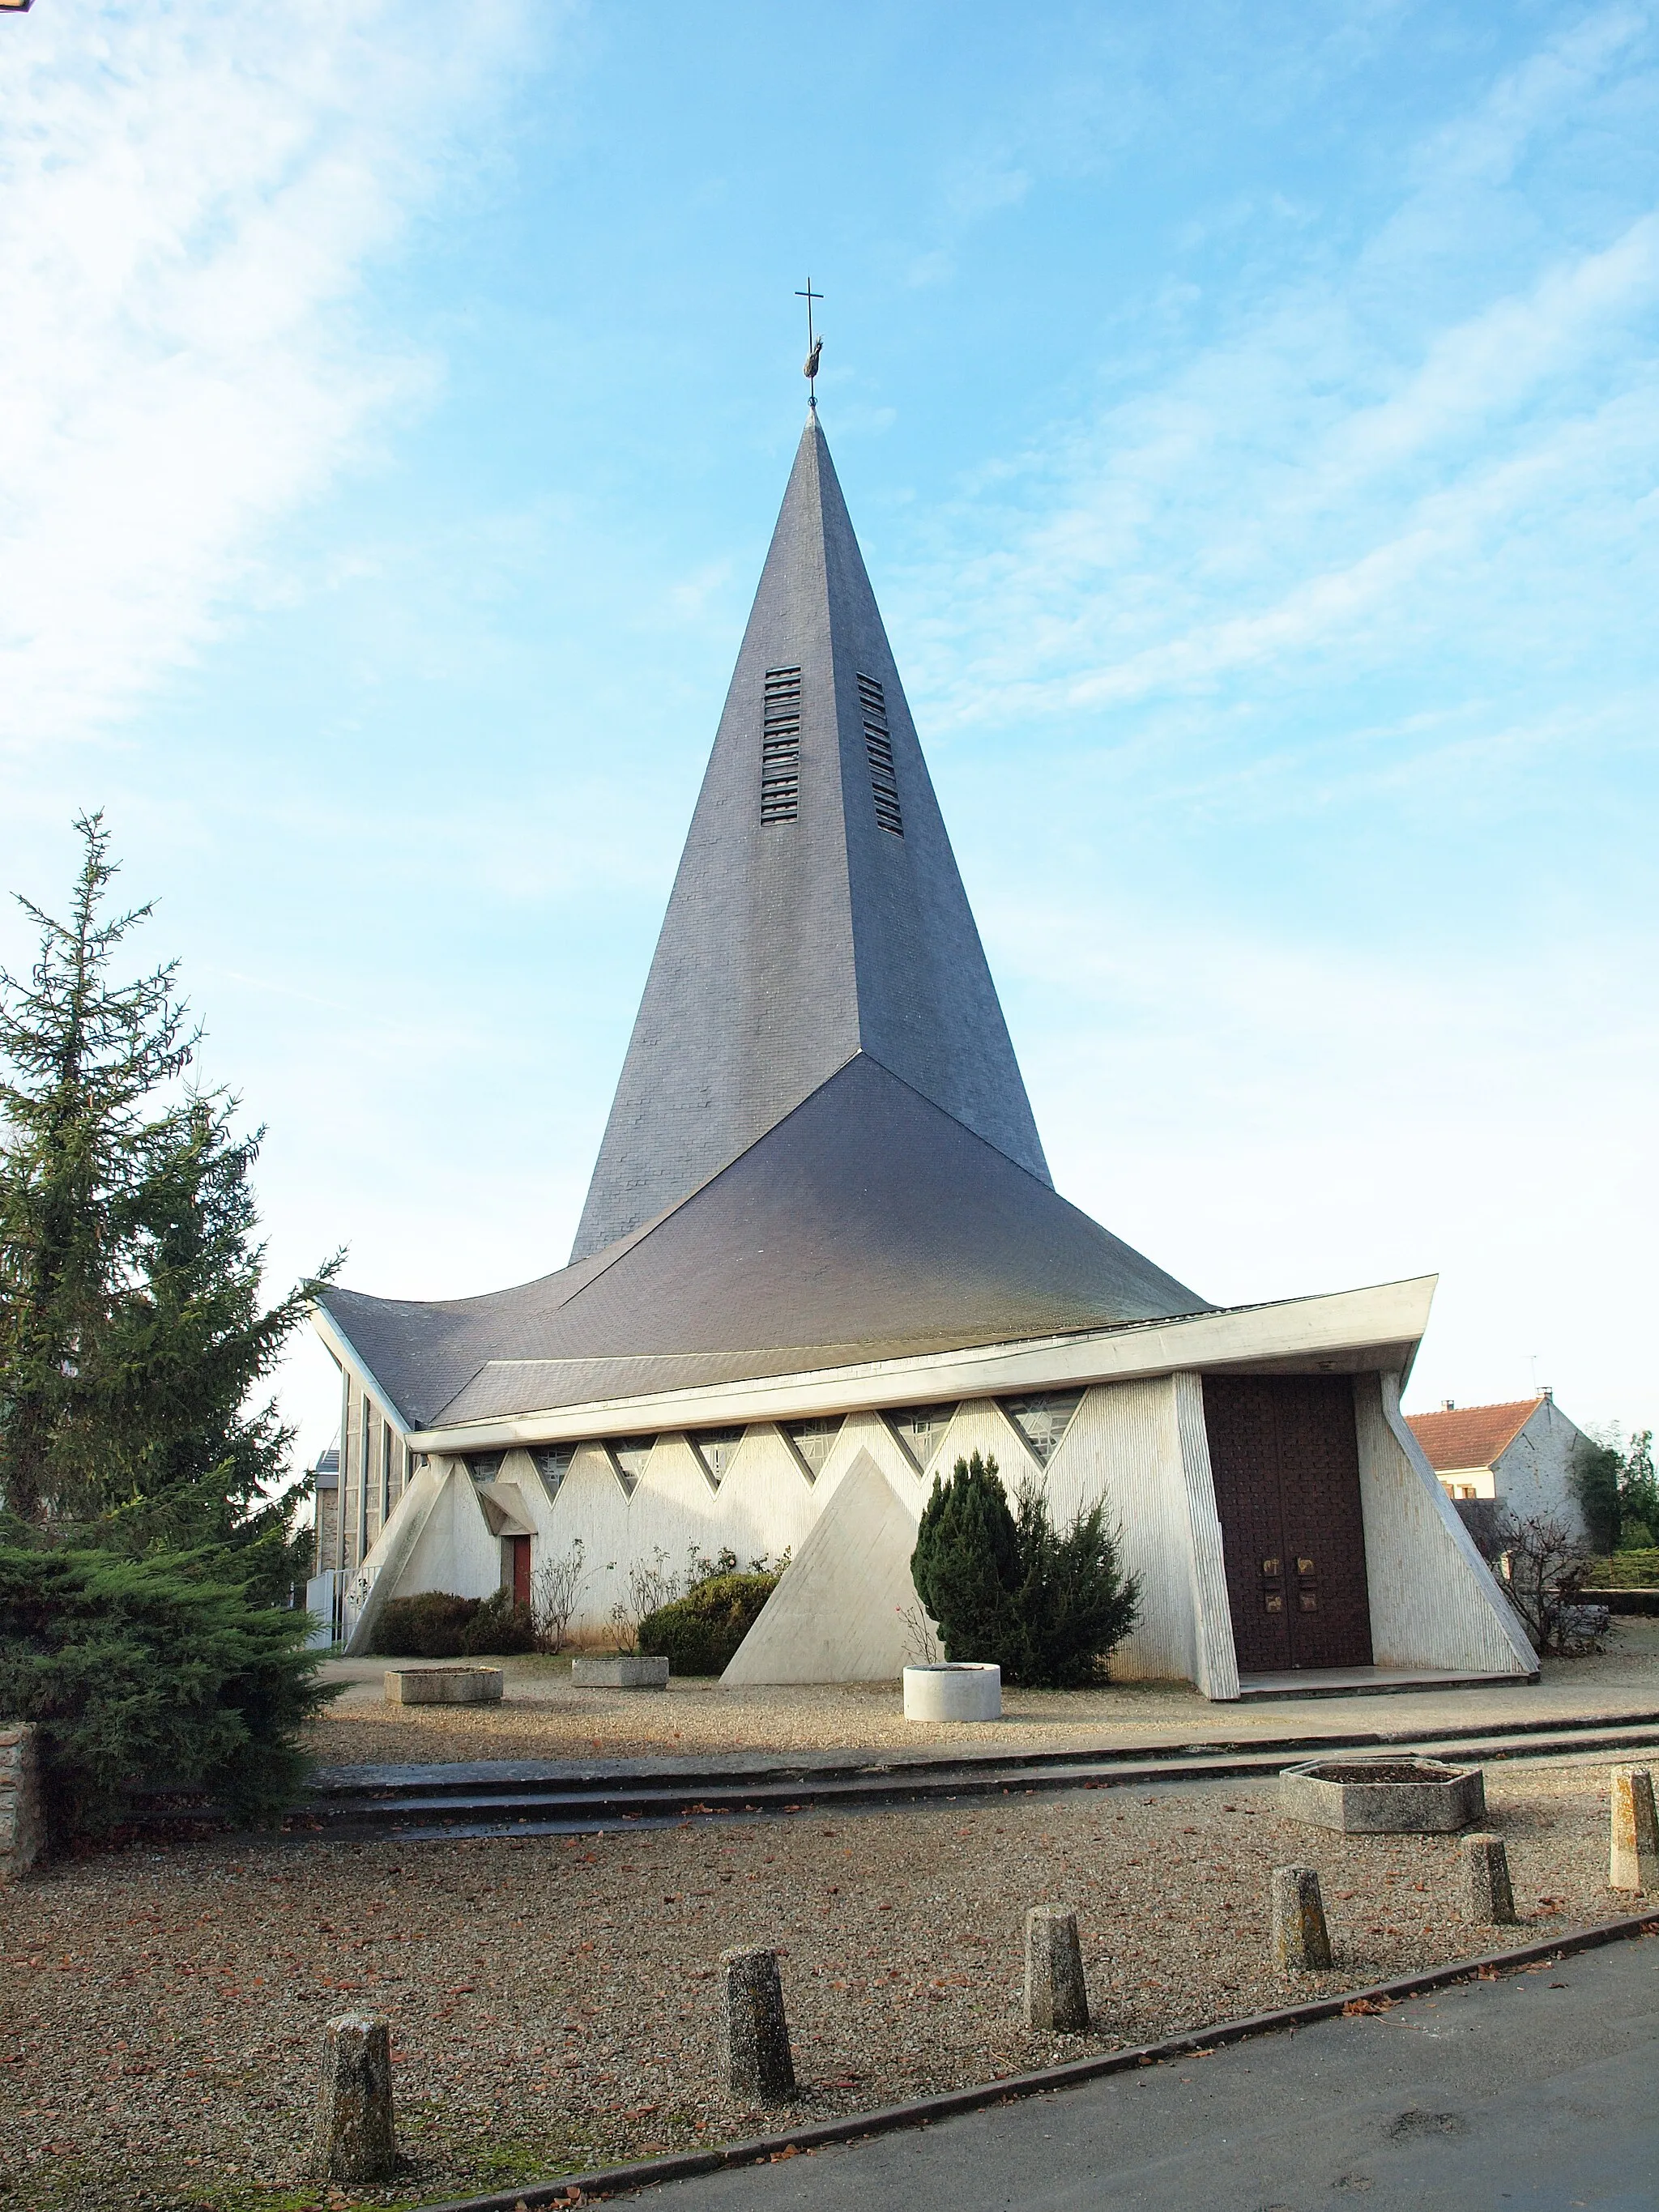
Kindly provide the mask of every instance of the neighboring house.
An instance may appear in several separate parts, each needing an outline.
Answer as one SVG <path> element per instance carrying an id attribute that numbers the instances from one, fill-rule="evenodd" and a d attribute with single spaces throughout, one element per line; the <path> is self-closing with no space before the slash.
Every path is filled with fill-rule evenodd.
<path id="1" fill-rule="evenodd" d="M 1455 1501 L 1491 1500 L 1506 1507 L 1517 1519 L 1547 1517 L 1565 1521 L 1579 1536 L 1584 1534 L 1583 1516 L 1571 1481 L 1575 1453 L 1584 1435 L 1555 1403 L 1551 1391 L 1522 1401 L 1464 1408 L 1448 1400 L 1437 1412 L 1407 1416 L 1407 1424 L 1449 1497 Z"/>
<path id="2" fill-rule="evenodd" d="M 338 1499 L 339 1487 L 339 1452 L 337 1440 L 321 1454 L 313 1470 L 314 1532 L 313 1574 L 320 1573 L 337 1561 L 339 1542 Z"/>

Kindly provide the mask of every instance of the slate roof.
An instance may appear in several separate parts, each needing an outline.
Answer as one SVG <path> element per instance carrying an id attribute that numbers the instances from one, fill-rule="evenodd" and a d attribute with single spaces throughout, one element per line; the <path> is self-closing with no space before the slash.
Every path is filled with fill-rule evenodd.
<path id="1" fill-rule="evenodd" d="M 803 431 L 643 995 L 571 1256 L 576 1261 L 609 1246 L 702 1185 L 862 1050 L 1044 1182 L 1048 1175 L 1027 1094 L 827 445 L 814 411 Z M 763 819 L 763 719 L 768 671 L 799 670 L 794 818 Z M 888 746 L 902 835 L 882 824 L 872 764 Z M 786 749 L 790 737 L 781 711 L 775 734 Z M 869 683 L 880 686 L 880 708 L 870 712 Z"/>
<path id="2" fill-rule="evenodd" d="M 1491 1468 L 1545 1401 L 1540 1395 L 1524 1401 L 1478 1407 L 1455 1407 L 1407 1417 L 1408 1425 L 1437 1472 Z"/>
<path id="3" fill-rule="evenodd" d="M 322 1302 L 405 1419 L 416 1428 L 445 1425 L 619 1396 L 1104 1327 L 1209 1310 L 1202 1300 L 866 1054 L 859 1054 L 702 1188 L 609 1250 L 529 1285 L 472 1299 L 429 1304 L 377 1299 L 335 1287 Z"/>
<path id="4" fill-rule="evenodd" d="M 539 1280 L 477 1298 L 416 1304 L 331 1287 L 320 1302 L 404 1422 L 418 1429 L 672 1389 L 1139 1322 L 1212 1309 L 1054 1192 L 1025 1090 L 817 414 L 804 431 L 641 1003 L 569 1266 Z M 767 679 L 781 670 L 799 673 L 774 683 L 773 752 L 793 773 L 793 803 L 762 807 Z"/>

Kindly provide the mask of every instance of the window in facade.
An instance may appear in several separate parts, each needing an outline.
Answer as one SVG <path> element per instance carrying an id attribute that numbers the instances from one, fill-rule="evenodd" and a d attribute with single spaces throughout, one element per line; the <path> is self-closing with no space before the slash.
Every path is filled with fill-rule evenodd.
<path id="1" fill-rule="evenodd" d="M 605 1440 L 604 1447 L 619 1483 L 627 1496 L 631 1497 L 645 1471 L 656 1441 L 655 1434 L 647 1436 L 635 1436 Z"/>
<path id="2" fill-rule="evenodd" d="M 504 1452 L 474 1453 L 469 1455 L 467 1461 L 468 1470 L 475 1482 L 481 1484 L 495 1480 L 500 1474 L 506 1455 Z"/>
<path id="3" fill-rule="evenodd" d="M 879 827 L 902 838 L 903 827 L 883 685 L 861 673 L 857 678 L 864 734 L 876 817 Z"/>
<path id="4" fill-rule="evenodd" d="M 1001 1408 L 1041 1464 L 1046 1467 L 1062 1440 L 1083 1400 L 1082 1389 L 1002 1400 Z"/>
<path id="5" fill-rule="evenodd" d="M 530 1455 L 550 1504 L 556 1499 L 580 1447 L 575 1442 L 532 1448 Z"/>
<path id="6" fill-rule="evenodd" d="M 795 821 L 799 807 L 801 710 L 801 670 L 799 666 L 769 670 L 764 678 L 761 803 L 763 824 Z"/>
<path id="7" fill-rule="evenodd" d="M 782 1433 L 809 1483 L 817 1480 L 843 1426 L 844 1417 L 798 1420 L 780 1424 Z"/>
<path id="8" fill-rule="evenodd" d="M 742 1426 L 700 1431 L 690 1433 L 689 1439 L 703 1472 L 713 1488 L 718 1488 L 745 1432 Z"/>
<path id="9" fill-rule="evenodd" d="M 356 1564 L 361 1565 L 369 1547 L 368 1516 L 373 1413 L 372 1404 L 365 1392 L 361 1402 L 361 1422 L 357 1458 L 358 1545 Z"/>
<path id="10" fill-rule="evenodd" d="M 916 1406 L 886 1409 L 884 1417 L 890 1430 L 919 1473 L 926 1473 L 957 1408 L 954 1403 L 939 1406 Z"/>
<path id="11" fill-rule="evenodd" d="M 390 1516 L 392 1504 L 392 1436 L 391 1425 L 383 1419 L 380 1425 L 380 1522 L 383 1528 Z"/>

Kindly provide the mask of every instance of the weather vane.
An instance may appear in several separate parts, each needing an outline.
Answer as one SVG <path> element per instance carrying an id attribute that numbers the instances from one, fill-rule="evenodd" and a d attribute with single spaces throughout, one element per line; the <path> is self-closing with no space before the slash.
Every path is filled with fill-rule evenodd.
<path id="1" fill-rule="evenodd" d="M 816 409 L 815 381 L 822 350 L 822 338 L 815 336 L 812 309 L 814 301 L 821 301 L 823 296 L 813 291 L 809 273 L 807 285 L 804 292 L 798 289 L 796 296 L 804 298 L 806 303 L 809 349 L 803 372 L 809 380 L 809 406 L 814 412 Z"/>

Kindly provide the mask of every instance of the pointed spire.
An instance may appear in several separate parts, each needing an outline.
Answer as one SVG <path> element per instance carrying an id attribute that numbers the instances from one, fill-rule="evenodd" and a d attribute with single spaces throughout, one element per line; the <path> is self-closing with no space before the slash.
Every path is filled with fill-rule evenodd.
<path id="1" fill-rule="evenodd" d="M 656 950 L 572 1255 L 574 1261 L 604 1249 L 681 1200 L 746 1150 L 859 1053 L 866 1053 L 1046 1184 L 1049 1180 L 1030 1107 L 817 411 L 809 411 Z"/>

